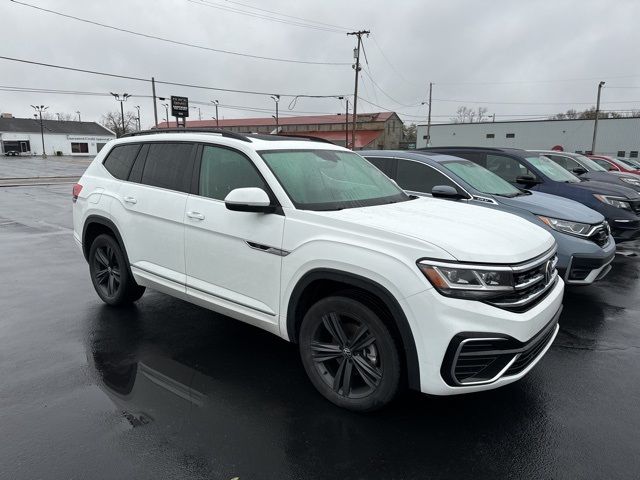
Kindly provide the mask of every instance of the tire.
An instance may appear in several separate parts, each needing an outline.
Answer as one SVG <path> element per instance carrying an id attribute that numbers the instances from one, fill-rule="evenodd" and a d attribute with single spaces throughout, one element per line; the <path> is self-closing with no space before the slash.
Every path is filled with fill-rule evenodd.
<path id="1" fill-rule="evenodd" d="M 350 297 L 332 296 L 320 300 L 309 309 L 303 319 L 299 337 L 299 347 L 301 359 L 308 376 L 315 387 L 323 396 L 338 406 L 355 411 L 364 412 L 376 410 L 391 402 L 400 388 L 401 364 L 397 346 L 389 330 L 379 316 L 365 304 Z"/>
<path id="2" fill-rule="evenodd" d="M 131 275 L 125 256 L 119 244 L 111 235 L 101 234 L 92 242 L 89 253 L 89 263 L 91 279 L 96 292 L 105 303 L 114 306 L 121 306 L 130 304 L 141 298 L 145 291 L 145 287 L 139 286 Z"/>

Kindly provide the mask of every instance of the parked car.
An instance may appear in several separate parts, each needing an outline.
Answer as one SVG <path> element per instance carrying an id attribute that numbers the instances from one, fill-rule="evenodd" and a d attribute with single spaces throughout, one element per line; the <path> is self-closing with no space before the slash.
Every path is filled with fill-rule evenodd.
<path id="1" fill-rule="evenodd" d="M 5 151 L 5 156 L 18 156 L 21 154 L 16 150 L 9 150 Z"/>
<path id="2" fill-rule="evenodd" d="M 588 157 L 602 167 L 609 171 L 629 173 L 640 175 L 640 163 L 634 161 L 630 159 L 601 155 L 589 155 Z"/>
<path id="3" fill-rule="evenodd" d="M 329 143 L 269 135 L 243 135 L 224 131 L 204 132 L 184 130 L 142 132 L 111 142 L 98 154 L 73 190 L 74 239 L 82 248 L 96 292 L 105 303 L 118 307 L 136 301 L 147 286 L 259 327 L 298 344 L 302 363 L 313 385 L 332 403 L 362 412 L 381 407 L 393 398 L 403 383 L 429 394 L 448 395 L 490 389 L 521 379 L 540 360 L 557 335 L 564 285 L 556 270 L 556 244 L 551 234 L 527 221 L 499 211 L 437 199 L 409 196 L 364 158 L 344 148 Z"/>
<path id="4" fill-rule="evenodd" d="M 587 285 L 603 278 L 611 269 L 610 265 L 615 256 L 616 245 L 603 215 L 577 202 L 557 196 L 517 188 L 485 168 L 468 160 L 452 156 L 420 151 L 396 151 L 381 150 L 358 152 L 396 182 L 400 187 L 412 194 L 425 195 L 493 208 L 515 214 L 548 230 L 554 237 L 558 245 L 558 269 L 566 284 Z"/>
<path id="5" fill-rule="evenodd" d="M 619 243 L 640 238 L 640 194 L 632 189 L 610 183 L 591 181 L 583 181 L 545 156 L 519 149 L 478 147 L 433 147 L 421 150 L 444 153 L 468 159 L 488 169 L 514 185 L 532 190 L 564 197 L 578 202 L 601 213 L 609 223 L 615 241 Z"/>
<path id="6" fill-rule="evenodd" d="M 640 192 L 640 179 L 635 175 L 619 172 L 614 172 L 610 171 L 584 155 L 566 152 L 535 150 L 529 150 L 529 152 L 545 156 L 553 161 L 568 171 L 576 175 L 583 180 L 592 180 L 620 185 Z"/>

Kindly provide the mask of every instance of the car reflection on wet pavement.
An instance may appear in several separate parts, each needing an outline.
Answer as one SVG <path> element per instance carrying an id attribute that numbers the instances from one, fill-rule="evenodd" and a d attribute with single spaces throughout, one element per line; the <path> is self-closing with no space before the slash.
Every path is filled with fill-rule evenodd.
<path id="1" fill-rule="evenodd" d="M 637 454 L 640 436 L 640 373 L 638 367 L 640 339 L 640 261 L 634 257 L 617 257 L 608 279 L 594 286 L 567 290 L 559 335 L 545 359 L 523 380 L 498 390 L 454 397 L 433 397 L 409 392 L 388 408 L 373 414 L 355 414 L 338 408 L 321 398 L 307 379 L 294 346 L 260 330 L 156 292 L 148 292 L 135 307 L 117 311 L 102 304 L 91 288 L 86 264 L 70 237 L 68 187 L 25 187 L 0 193 L 0 217 L 8 220 L 0 230 L 0 252 L 4 261 L 0 285 L 0 426 L 5 440 L 0 448 L 1 478 L 276 478 L 280 479 L 361 478 L 636 478 L 640 465 Z"/>

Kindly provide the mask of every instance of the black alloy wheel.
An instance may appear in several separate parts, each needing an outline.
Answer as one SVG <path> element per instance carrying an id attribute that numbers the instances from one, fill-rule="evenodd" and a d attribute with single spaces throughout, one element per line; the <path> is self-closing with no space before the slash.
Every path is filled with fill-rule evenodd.
<path id="1" fill-rule="evenodd" d="M 118 306 L 132 303 L 137 300 L 143 295 L 145 288 L 137 285 L 129 270 L 123 251 L 117 241 L 111 235 L 104 234 L 97 236 L 91 245 L 89 255 L 89 263 L 92 282 L 96 291 L 102 300 L 109 305 Z"/>
<path id="2" fill-rule="evenodd" d="M 400 363 L 396 345 L 389 331 L 382 320 L 366 305 L 351 298 L 343 297 L 329 297 L 321 300 L 312 307 L 304 318 L 300 335 L 300 349 L 303 362 L 308 375 L 318 390 L 327 398 L 340 406 L 359 411 L 370 411 L 381 407 L 393 399 L 399 387 Z"/>

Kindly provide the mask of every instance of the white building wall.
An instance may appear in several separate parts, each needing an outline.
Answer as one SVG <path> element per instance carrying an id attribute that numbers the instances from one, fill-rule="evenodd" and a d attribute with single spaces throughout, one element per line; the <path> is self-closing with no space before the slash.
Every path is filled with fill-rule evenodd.
<path id="1" fill-rule="evenodd" d="M 45 132 L 44 137 L 45 149 L 47 155 L 55 155 L 57 151 L 61 151 L 63 155 L 86 156 L 95 156 L 98 152 L 98 144 L 105 144 L 116 136 L 109 136 L 51 134 Z M 7 141 L 29 141 L 31 149 L 30 153 L 23 153 L 23 155 L 42 155 L 42 139 L 40 133 L 4 133 L 0 132 L 0 142 Z M 72 143 L 86 143 L 88 147 L 88 153 L 72 153 Z"/>
<path id="2" fill-rule="evenodd" d="M 555 121 L 542 121 L 489 122 L 456 124 L 440 124 L 431 126 L 431 146 L 470 146 L 509 147 L 527 149 L 549 149 L 560 144 L 565 151 L 578 151 L 585 152 L 591 150 L 594 120 L 569 120 Z M 615 155 L 622 150 L 628 158 L 631 151 L 640 152 L 640 118 L 628 118 L 624 119 L 600 119 L 598 123 L 598 134 L 596 147 L 597 153 Z M 417 148 L 426 147 L 426 125 L 419 125 L 417 129 Z M 514 138 L 507 138 L 507 134 L 514 134 Z M 493 138 L 486 137 L 493 134 Z"/>

